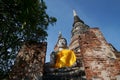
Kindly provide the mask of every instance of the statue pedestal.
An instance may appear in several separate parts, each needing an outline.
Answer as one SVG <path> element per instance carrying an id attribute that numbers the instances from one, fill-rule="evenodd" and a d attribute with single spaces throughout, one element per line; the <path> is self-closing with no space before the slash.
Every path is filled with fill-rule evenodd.
<path id="1" fill-rule="evenodd" d="M 77 67 L 73 66 L 75 67 L 71 67 L 57 68 L 51 68 L 49 67 L 45 69 L 44 80 L 82 80 L 80 79 L 84 80 L 86 80 L 82 78 L 81 75 L 85 75 L 84 69 L 83 71 L 80 67 Z"/>

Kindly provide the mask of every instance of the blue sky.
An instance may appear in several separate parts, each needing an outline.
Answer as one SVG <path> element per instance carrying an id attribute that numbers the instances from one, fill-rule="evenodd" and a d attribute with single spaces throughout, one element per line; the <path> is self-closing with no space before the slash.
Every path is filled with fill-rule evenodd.
<path id="1" fill-rule="evenodd" d="M 120 51 L 120 0 L 43 0 L 45 1 L 48 8 L 47 9 L 47 13 L 51 16 L 53 16 L 57 18 L 57 21 L 55 25 L 53 26 L 49 25 L 47 32 L 48 32 L 48 36 L 47 40 L 48 44 L 47 49 L 46 62 L 48 62 L 50 58 L 50 54 L 54 49 L 54 45 L 56 44 L 58 36 L 59 31 L 61 31 L 64 38 L 65 37 L 67 39 L 68 43 L 69 44 L 71 37 L 71 33 L 73 21 L 73 9 L 76 10 L 77 14 L 80 18 L 81 19 L 88 25 L 92 28 L 93 27 L 98 27 L 103 34 L 108 43 L 112 43 L 115 48 L 119 51 Z"/>

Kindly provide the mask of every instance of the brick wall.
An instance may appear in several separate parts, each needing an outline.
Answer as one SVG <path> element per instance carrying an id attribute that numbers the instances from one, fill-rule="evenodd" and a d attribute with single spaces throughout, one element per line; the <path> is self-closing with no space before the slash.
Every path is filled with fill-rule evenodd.
<path id="1" fill-rule="evenodd" d="M 43 73 L 45 60 L 46 52 L 47 44 L 46 42 L 40 43 L 32 42 L 28 42 L 24 44 L 20 50 L 18 54 L 16 59 L 15 64 L 13 67 L 9 77 L 10 77 L 10 80 L 42 80 Z"/>
<path id="2" fill-rule="evenodd" d="M 107 42 L 104 38 L 102 34 L 99 30 L 98 28 L 94 28 L 92 29 L 91 29 L 80 36 L 80 48 L 81 52 L 80 53 L 82 54 L 83 58 L 83 62 L 85 67 L 85 71 L 87 80 L 120 80 L 120 79 L 118 79 L 120 76 L 120 57 L 116 56 L 116 54 L 119 55 L 119 53 L 112 48 Z"/>

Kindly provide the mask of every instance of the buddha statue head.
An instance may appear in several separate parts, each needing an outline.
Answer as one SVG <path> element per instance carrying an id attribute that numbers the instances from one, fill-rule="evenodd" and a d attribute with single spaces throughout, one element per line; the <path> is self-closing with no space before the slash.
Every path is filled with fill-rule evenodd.
<path id="1" fill-rule="evenodd" d="M 63 38 L 61 33 L 59 33 L 59 35 L 58 40 L 56 45 L 58 49 L 58 51 L 62 51 L 60 50 L 65 49 L 67 48 L 67 40 L 64 38 Z"/>

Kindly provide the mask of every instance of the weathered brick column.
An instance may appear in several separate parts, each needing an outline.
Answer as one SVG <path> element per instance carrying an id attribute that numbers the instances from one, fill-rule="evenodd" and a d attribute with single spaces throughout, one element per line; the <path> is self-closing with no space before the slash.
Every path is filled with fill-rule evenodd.
<path id="1" fill-rule="evenodd" d="M 81 37 L 80 42 L 81 53 L 83 56 L 83 60 L 85 68 L 86 78 L 88 80 L 120 80 L 120 55 L 118 51 L 114 49 L 115 48 L 111 45 L 107 43 L 107 42 L 100 31 L 99 30 L 98 28 L 91 28 L 90 30 L 80 36 Z"/>
<path id="2" fill-rule="evenodd" d="M 42 80 L 44 67 L 45 61 L 46 52 L 47 44 L 46 42 L 39 43 L 33 42 L 26 42 L 22 47 L 19 52 L 16 59 L 15 64 L 13 67 L 11 72 L 9 76 L 10 78 L 10 80 Z"/>

